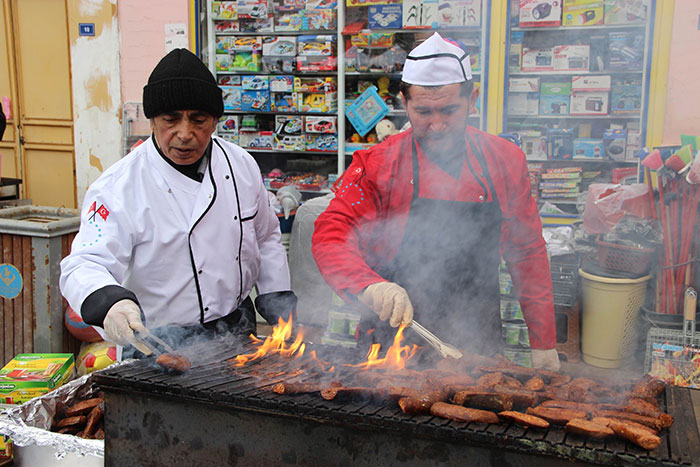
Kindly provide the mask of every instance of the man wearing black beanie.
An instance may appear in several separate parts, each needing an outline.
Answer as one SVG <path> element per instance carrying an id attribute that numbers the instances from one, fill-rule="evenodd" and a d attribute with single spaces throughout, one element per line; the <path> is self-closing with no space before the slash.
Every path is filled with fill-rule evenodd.
<path id="1" fill-rule="evenodd" d="M 287 320 L 296 310 L 296 297 L 290 289 L 289 271 L 278 220 L 270 204 L 257 163 L 245 150 L 213 135 L 218 119 L 223 113 L 222 93 L 211 73 L 197 56 L 185 49 L 175 49 L 164 57 L 153 70 L 143 91 L 143 111 L 151 121 L 152 136 L 105 172 L 87 191 L 83 205 L 80 229 L 73 242 L 71 254 L 61 262 L 61 291 L 73 309 L 78 310 L 86 323 L 96 326 L 107 340 L 123 345 L 132 345 L 146 354 L 150 353 L 134 337 L 147 327 L 166 337 L 218 330 L 245 334 L 256 333 L 255 308 L 272 325 L 280 318 Z M 254 306 L 249 294 L 255 285 L 259 291 Z"/>

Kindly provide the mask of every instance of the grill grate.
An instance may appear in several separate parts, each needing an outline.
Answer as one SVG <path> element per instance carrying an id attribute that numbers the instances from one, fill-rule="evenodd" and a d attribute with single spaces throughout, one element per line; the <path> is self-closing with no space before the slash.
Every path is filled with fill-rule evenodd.
<path id="1" fill-rule="evenodd" d="M 700 454 L 698 436 L 689 395 L 684 395 L 687 389 L 668 387 L 662 401 L 676 421 L 671 430 L 660 433 L 663 443 L 655 450 L 650 452 L 615 438 L 604 440 L 589 439 L 567 434 L 562 427 L 553 426 L 546 431 L 527 429 L 511 423 L 495 424 L 461 423 L 430 416 L 410 416 L 403 414 L 397 406 L 379 405 L 370 401 L 326 401 L 316 393 L 300 395 L 279 395 L 272 392 L 272 385 L 284 381 L 308 381 L 320 376 L 329 382 L 333 379 L 343 380 L 342 376 L 323 373 L 306 361 L 301 367 L 307 372 L 294 376 L 285 374 L 263 379 L 259 375 L 289 370 L 292 363 L 287 359 L 281 361 L 277 356 L 267 356 L 252 362 L 241 368 L 235 367 L 225 360 L 249 351 L 250 347 L 220 343 L 215 345 L 209 344 L 188 354 L 207 354 L 206 361 L 197 362 L 194 358 L 192 370 L 180 375 L 166 374 L 150 358 L 126 364 L 94 374 L 94 380 L 106 391 L 139 392 L 151 397 L 187 399 L 211 405 L 223 405 L 240 410 L 322 421 L 343 426 L 353 430 L 360 428 L 371 431 L 393 432 L 403 437 L 409 435 L 448 442 L 502 448 L 519 452 L 601 464 L 618 464 L 622 462 L 651 465 L 673 465 L 692 464 L 692 457 Z M 320 356 L 330 355 L 329 349 L 322 346 L 314 346 Z"/>

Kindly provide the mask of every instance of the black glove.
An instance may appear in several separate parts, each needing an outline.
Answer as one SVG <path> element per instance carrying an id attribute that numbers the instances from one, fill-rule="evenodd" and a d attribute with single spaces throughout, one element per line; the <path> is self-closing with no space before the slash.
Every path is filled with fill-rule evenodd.
<path id="1" fill-rule="evenodd" d="M 275 292 L 259 295 L 255 298 L 255 307 L 258 313 L 271 325 L 277 325 L 280 317 L 287 322 L 291 315 L 296 322 L 296 308 L 298 300 L 294 292 L 290 291 Z"/>

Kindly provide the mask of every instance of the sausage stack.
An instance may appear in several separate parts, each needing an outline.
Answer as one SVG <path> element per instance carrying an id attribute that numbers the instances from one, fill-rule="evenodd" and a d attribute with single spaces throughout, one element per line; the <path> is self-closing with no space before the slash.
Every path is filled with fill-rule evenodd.
<path id="1" fill-rule="evenodd" d="M 104 411 L 104 396 L 101 394 L 97 396 L 76 402 L 69 406 L 64 405 L 57 407 L 57 413 L 55 414 L 51 431 L 78 436 L 82 438 L 91 439 L 104 439 L 103 417 Z"/>

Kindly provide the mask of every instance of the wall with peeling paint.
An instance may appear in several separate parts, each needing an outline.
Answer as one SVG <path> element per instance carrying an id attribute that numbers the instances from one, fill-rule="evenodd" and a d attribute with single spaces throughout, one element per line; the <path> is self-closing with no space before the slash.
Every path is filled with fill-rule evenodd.
<path id="1" fill-rule="evenodd" d="M 119 56 L 119 33 L 117 13 L 117 0 L 75 0 L 68 3 L 69 30 L 73 99 L 76 184 L 78 206 L 82 204 L 84 195 L 90 183 L 97 179 L 104 169 L 120 159 L 121 133 L 121 98 Z M 79 36 L 79 23 L 93 23 L 95 27 L 95 36 Z"/>

